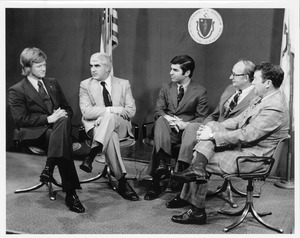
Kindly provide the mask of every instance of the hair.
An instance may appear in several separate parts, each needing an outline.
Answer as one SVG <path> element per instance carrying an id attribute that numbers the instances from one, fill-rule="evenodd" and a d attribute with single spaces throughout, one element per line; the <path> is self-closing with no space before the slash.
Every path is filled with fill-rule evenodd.
<path id="1" fill-rule="evenodd" d="M 193 74 L 193 72 L 195 68 L 195 63 L 194 61 L 190 56 L 186 55 L 180 55 L 173 58 L 170 63 L 173 64 L 179 64 L 181 69 L 182 69 L 184 75 L 189 69 L 190 71 L 189 77 L 191 78 Z"/>
<path id="2" fill-rule="evenodd" d="M 284 72 L 282 69 L 279 65 L 275 65 L 269 62 L 263 62 L 257 65 L 256 65 L 254 70 L 257 71 L 261 71 L 262 77 L 264 82 L 267 80 L 271 80 L 274 87 L 275 88 L 279 88 L 281 85 L 283 81 L 284 77 Z"/>
<path id="3" fill-rule="evenodd" d="M 111 58 L 107 53 L 97 52 L 98 53 L 94 53 L 91 57 L 92 59 L 92 57 L 96 57 L 99 61 L 102 64 L 106 67 L 107 67 L 109 72 L 110 72 L 112 67 L 112 63 Z"/>
<path id="4" fill-rule="evenodd" d="M 245 59 L 239 59 L 238 63 L 239 62 L 241 62 L 245 65 L 244 72 L 246 74 L 249 76 L 249 81 L 252 82 L 254 77 L 254 71 L 255 65 L 252 61 Z"/>
<path id="5" fill-rule="evenodd" d="M 45 53 L 41 50 L 37 48 L 33 47 L 31 48 L 25 48 L 20 55 L 20 63 L 22 67 L 22 75 L 27 76 L 30 74 L 33 63 L 40 63 L 47 60 L 47 57 Z"/>

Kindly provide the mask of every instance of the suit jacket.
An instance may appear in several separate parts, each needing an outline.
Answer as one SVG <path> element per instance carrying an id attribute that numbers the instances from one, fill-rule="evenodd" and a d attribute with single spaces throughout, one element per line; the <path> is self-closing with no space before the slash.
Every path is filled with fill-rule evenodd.
<path id="1" fill-rule="evenodd" d="M 103 97 L 101 93 L 101 86 L 98 81 L 92 78 L 88 78 L 80 83 L 79 99 L 80 107 L 83 116 L 82 121 L 86 131 L 87 132 L 94 127 L 94 122 L 97 118 L 102 116 L 107 110 L 104 103 Z M 127 129 L 129 134 L 133 137 L 132 131 L 132 127 L 130 119 L 134 116 L 136 112 L 136 108 L 135 101 L 133 97 L 130 84 L 128 80 L 123 79 L 111 76 L 111 94 L 112 104 L 114 108 L 119 112 L 120 116 L 127 120 Z"/>
<path id="2" fill-rule="evenodd" d="M 203 124 L 205 124 L 210 121 L 217 121 L 221 122 L 225 120 L 224 116 L 225 110 L 226 109 L 224 105 L 233 94 L 236 93 L 236 89 L 231 83 L 225 90 L 222 94 L 220 98 L 220 100 L 217 106 L 213 112 L 204 120 Z M 254 91 L 254 89 L 252 89 L 248 94 L 247 96 L 243 98 L 243 100 L 239 102 L 233 110 L 228 113 L 227 118 L 235 117 L 236 116 L 243 112 L 249 105 L 251 101 L 256 95 Z"/>
<path id="3" fill-rule="evenodd" d="M 15 131 L 14 138 L 15 140 L 38 139 L 51 125 L 47 122 L 47 117 L 53 113 L 49 113 L 45 104 L 39 93 L 37 91 L 26 77 L 18 83 L 9 88 L 9 92 L 8 94 L 11 113 L 15 124 L 17 128 Z M 73 113 L 72 109 L 67 102 L 65 97 L 59 85 L 55 79 L 51 78 L 44 78 L 43 81 L 48 93 L 51 98 L 53 105 L 53 109 L 55 110 L 60 107 L 60 108 L 65 109 L 68 114 L 68 117 L 72 117 Z"/>
<path id="4" fill-rule="evenodd" d="M 168 115 L 172 116 L 176 115 L 177 117 L 181 118 L 186 122 L 202 122 L 206 117 L 208 113 L 208 109 L 207 92 L 205 88 L 192 80 L 191 80 L 183 97 L 178 106 L 177 103 L 177 83 L 171 82 L 164 84 L 163 85 L 159 93 L 154 114 L 155 120 L 160 116 Z"/>
<path id="5" fill-rule="evenodd" d="M 259 97 L 254 98 L 247 109 L 243 113 L 236 117 L 228 119 L 220 123 L 229 131 L 225 132 L 216 132 L 214 138 L 215 136 L 216 146 L 226 146 L 232 144 L 234 145 L 241 144 L 242 150 L 247 151 L 256 156 L 271 156 L 280 139 L 288 137 L 289 123 L 289 111 L 284 97 L 281 91 L 279 89 L 275 94 L 265 100 L 260 101 Z"/>

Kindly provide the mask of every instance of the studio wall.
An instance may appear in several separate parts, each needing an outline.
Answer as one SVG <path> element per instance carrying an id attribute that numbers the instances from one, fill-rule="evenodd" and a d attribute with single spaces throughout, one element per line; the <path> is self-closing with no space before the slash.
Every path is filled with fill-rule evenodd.
<path id="1" fill-rule="evenodd" d="M 196 63 L 193 79 L 207 88 L 210 111 L 215 107 L 223 90 L 231 83 L 229 77 L 233 65 L 239 58 L 246 58 L 256 63 L 263 61 L 270 61 L 279 65 L 282 28 L 284 9 L 216 9 L 223 19 L 224 28 L 221 37 L 215 42 L 209 45 L 201 45 L 193 41 L 188 32 L 188 23 L 190 16 L 198 9 L 166 9 L 154 8 L 132 9 L 118 9 L 119 35 L 119 46 L 113 51 L 114 74 L 130 81 L 137 108 L 137 112 L 134 121 L 139 124 L 153 120 L 153 111 L 157 95 L 162 83 L 169 81 L 170 61 L 174 56 L 181 54 L 187 54 L 193 57 Z M 26 9 L 6 9 L 6 93 L 9 87 L 21 80 L 21 68 L 19 62 L 19 55 L 25 47 L 34 46 L 42 49 L 48 55 L 47 68 L 47 76 L 57 78 L 66 96 L 74 111 L 73 125 L 80 123 L 81 114 L 78 105 L 78 91 L 80 82 L 90 76 L 89 65 L 89 59 L 91 54 L 99 50 L 101 26 L 102 9 Z M 7 127 L 6 139 L 8 148 L 12 145 L 13 126 L 7 104 L 7 108 L 6 113 Z"/>

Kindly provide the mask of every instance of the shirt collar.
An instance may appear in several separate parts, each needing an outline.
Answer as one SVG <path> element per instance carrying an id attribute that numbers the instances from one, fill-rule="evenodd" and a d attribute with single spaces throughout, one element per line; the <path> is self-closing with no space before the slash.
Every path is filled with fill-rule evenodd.
<path id="1" fill-rule="evenodd" d="M 182 84 L 177 83 L 177 88 L 179 91 L 179 87 L 182 86 L 183 86 L 185 92 L 187 88 L 191 81 L 191 79 L 189 79 L 186 83 Z"/>

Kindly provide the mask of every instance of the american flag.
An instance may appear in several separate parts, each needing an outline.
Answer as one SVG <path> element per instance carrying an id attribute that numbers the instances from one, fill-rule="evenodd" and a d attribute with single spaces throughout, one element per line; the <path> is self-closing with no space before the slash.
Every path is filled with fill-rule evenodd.
<path id="1" fill-rule="evenodd" d="M 118 45 L 118 17 L 117 10 L 113 8 L 106 8 L 103 10 L 102 25 L 101 37 L 100 48 L 100 52 L 104 52 L 112 56 L 112 52 Z"/>

